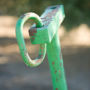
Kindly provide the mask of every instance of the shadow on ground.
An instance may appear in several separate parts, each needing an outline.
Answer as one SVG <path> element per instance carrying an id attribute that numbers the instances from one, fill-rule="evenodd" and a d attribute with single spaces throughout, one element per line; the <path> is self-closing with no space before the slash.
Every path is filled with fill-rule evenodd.
<path id="1" fill-rule="evenodd" d="M 13 39 L 7 38 L 0 38 L 0 90 L 52 90 L 52 84 L 49 69 L 47 57 L 46 55 L 44 62 L 39 66 L 35 68 L 28 67 L 24 64 L 20 55 L 16 41 L 13 37 Z M 90 73 L 89 69 L 90 65 L 90 47 L 82 47 L 68 46 L 62 45 L 62 43 L 61 41 L 63 57 L 64 61 L 64 65 L 65 69 L 67 82 L 68 86 L 68 90 L 89 90 L 90 88 L 89 84 L 90 82 Z M 32 45 L 27 43 L 30 40 L 26 40 L 27 45 L 28 48 L 29 46 L 29 44 L 31 48 L 30 51 L 30 55 L 34 58 L 38 51 L 37 48 L 39 46 L 32 46 Z M 33 50 L 33 54 L 32 52 Z"/>

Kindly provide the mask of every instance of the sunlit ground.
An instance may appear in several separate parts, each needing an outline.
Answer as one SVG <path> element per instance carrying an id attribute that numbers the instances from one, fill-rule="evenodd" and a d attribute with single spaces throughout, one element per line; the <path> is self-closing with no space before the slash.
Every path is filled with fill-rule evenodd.
<path id="1" fill-rule="evenodd" d="M 66 28 L 65 29 L 62 25 L 59 30 L 59 34 L 61 39 L 62 44 L 69 45 L 81 45 L 90 46 L 90 28 L 85 24 L 81 24 L 81 25 L 72 29 L 68 32 L 65 31 L 67 31 Z M 0 16 L 0 37 L 4 37 L 15 38 L 16 37 L 15 34 L 15 27 L 17 19 L 16 17 L 8 16 Z M 29 34 L 28 33 L 29 26 L 26 27 L 25 25 L 23 32 L 25 38 L 28 39 L 29 38 Z"/>
<path id="2" fill-rule="evenodd" d="M 47 60 L 47 55 L 45 59 L 45 60 L 39 67 L 35 68 L 29 68 L 25 66 L 20 55 L 18 46 L 16 40 L 15 31 L 15 27 L 17 19 L 16 17 L 8 16 L 0 16 L 0 90 L 52 90 L 50 74 L 48 65 Z M 82 24 L 79 26 L 74 28 L 68 32 L 66 32 L 66 27 L 65 29 L 62 25 L 61 28 L 59 30 L 59 36 L 62 48 L 63 57 L 64 59 L 64 63 L 66 74 L 67 81 L 69 90 L 89 90 L 90 76 L 89 68 L 90 68 L 89 62 L 90 64 L 90 29 L 86 24 Z M 27 47 L 31 57 L 36 57 L 38 52 L 39 46 L 35 45 L 31 45 L 29 38 L 28 31 L 29 27 L 27 25 L 27 27 L 25 26 L 23 33 L 25 38 L 26 44 Z"/>

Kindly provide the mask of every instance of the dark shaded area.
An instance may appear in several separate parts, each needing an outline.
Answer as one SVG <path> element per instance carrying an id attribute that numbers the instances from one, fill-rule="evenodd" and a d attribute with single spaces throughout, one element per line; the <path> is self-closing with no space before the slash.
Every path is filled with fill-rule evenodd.
<path id="1" fill-rule="evenodd" d="M 4 48 L 5 47 L 7 47 L 7 50 L 0 52 L 0 63 L 3 59 L 1 59 L 6 57 L 6 58 L 8 61 L 2 64 L 0 64 L 0 90 L 52 90 L 52 85 L 50 73 L 49 68 L 47 57 L 46 55 L 44 62 L 39 66 L 35 68 L 27 67 L 22 60 L 22 59 L 19 52 L 15 51 L 15 48 L 17 48 L 13 46 L 12 48 L 8 47 L 10 45 L 16 45 L 16 43 L 15 39 L 10 39 L 2 38 L 3 43 L 0 43 L 0 47 Z M 90 88 L 89 84 L 90 82 L 90 69 L 89 71 L 90 65 L 90 47 L 80 47 L 66 46 L 62 46 L 62 51 L 63 55 L 64 64 L 66 75 L 67 82 L 68 86 L 68 90 L 89 90 Z M 5 51 L 9 50 L 8 51 L 12 49 L 13 51 L 8 53 Z M 6 44 L 8 42 L 10 43 L 7 45 Z M 34 57 L 34 53 L 32 56 Z M 3 47 L 2 47 L 3 45 L 5 46 Z M 1 42 L 1 38 L 0 40 Z M 28 41 L 27 39 L 26 41 Z M 60 44 L 62 45 L 62 43 Z"/>
<path id="2" fill-rule="evenodd" d="M 79 26 L 81 24 L 88 24 L 86 25 L 90 26 L 90 21 L 89 23 L 90 19 L 89 17 L 90 15 L 90 0 L 8 0 L 8 2 L 5 1 L 7 0 L 0 0 L 0 14 L 3 15 L 7 15 L 20 16 L 25 13 L 30 12 L 34 12 L 40 15 L 44 12 L 45 8 L 46 8 L 51 5 L 55 5 L 59 4 L 57 5 L 63 4 L 65 8 L 65 12 L 66 16 L 65 20 L 63 24 L 66 28 L 68 30 L 72 29 L 71 28 Z"/>
<path id="3" fill-rule="evenodd" d="M 8 46 L 14 44 L 18 43 L 17 42 L 16 38 L 12 38 L 4 37 L 0 37 L 0 46 Z M 26 44 L 27 43 L 30 42 L 30 39 L 25 39 Z M 9 41 L 7 43 L 4 41 Z"/>

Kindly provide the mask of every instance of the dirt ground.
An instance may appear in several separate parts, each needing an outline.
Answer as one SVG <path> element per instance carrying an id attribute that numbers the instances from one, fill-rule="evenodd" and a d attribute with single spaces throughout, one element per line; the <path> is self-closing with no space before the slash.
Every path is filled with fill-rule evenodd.
<path id="1" fill-rule="evenodd" d="M 18 46 L 16 41 L 15 34 L 15 27 L 16 19 L 12 17 L 8 17 L 6 21 L 5 17 L 1 17 L 2 21 L 2 23 L 0 20 L 0 90 L 52 90 L 52 84 L 51 79 L 48 62 L 47 55 L 46 56 L 44 62 L 39 66 L 35 68 L 27 67 L 24 63 L 20 55 Z M 89 86 L 90 80 L 90 69 L 89 71 L 90 65 L 90 40 L 89 42 L 90 36 L 89 38 L 90 32 L 89 34 L 89 29 L 84 23 L 82 27 L 82 25 L 79 27 L 74 29 L 74 31 L 67 33 L 65 31 L 59 32 L 61 43 L 63 57 L 65 70 L 67 82 L 68 88 L 68 90 L 90 90 L 90 84 Z M 25 36 L 26 45 L 30 54 L 31 57 L 37 57 L 38 47 L 37 45 L 31 45 L 30 41 L 29 41 L 27 32 L 24 33 L 26 33 Z M 6 22 L 4 20 L 5 18 Z M 86 35 L 86 36 L 84 35 L 85 33 Z M 62 27 L 61 30 L 63 29 Z M 78 33 L 77 31 L 78 28 Z M 79 33 L 80 32 L 82 33 Z"/>

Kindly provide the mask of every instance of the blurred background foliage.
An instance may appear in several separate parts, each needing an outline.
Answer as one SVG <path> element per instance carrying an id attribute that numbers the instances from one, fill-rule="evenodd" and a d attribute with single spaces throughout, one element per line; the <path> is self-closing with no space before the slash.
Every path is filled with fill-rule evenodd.
<path id="1" fill-rule="evenodd" d="M 81 24 L 82 23 L 88 24 L 90 27 L 90 16 L 89 18 L 90 14 L 90 0 L 0 0 L 0 15 L 8 15 L 15 16 L 19 16 L 25 13 L 30 12 L 34 12 L 40 15 L 42 14 L 46 7 L 51 6 L 49 5 L 63 4 L 65 8 L 66 19 L 65 20 L 63 24 L 67 29 L 72 28 L 74 25 L 74 27 Z"/>

